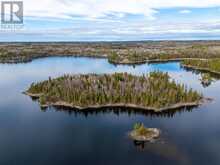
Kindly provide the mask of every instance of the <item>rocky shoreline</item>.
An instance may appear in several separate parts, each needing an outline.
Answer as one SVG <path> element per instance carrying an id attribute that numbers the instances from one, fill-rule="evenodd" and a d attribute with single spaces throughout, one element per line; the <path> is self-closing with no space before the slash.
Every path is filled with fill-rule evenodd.
<path id="1" fill-rule="evenodd" d="M 147 132 L 146 134 L 140 135 L 139 135 L 137 130 L 134 130 L 129 133 L 129 137 L 133 140 L 139 142 L 150 142 L 154 140 L 155 139 L 159 138 L 160 134 L 161 131 L 159 129 L 155 128 L 145 128 Z"/>
<path id="2" fill-rule="evenodd" d="M 173 110 L 183 108 L 187 108 L 199 106 L 206 102 L 213 100 L 208 98 L 209 99 L 203 99 L 196 102 L 180 103 L 172 105 L 173 106 L 165 107 L 161 108 L 147 107 L 142 106 L 133 104 L 128 104 L 120 103 L 114 104 L 96 105 L 87 106 L 87 107 L 76 106 L 66 102 L 61 101 L 53 103 L 51 102 L 49 102 L 45 104 L 40 104 L 40 107 L 43 108 L 47 108 L 52 106 L 55 107 L 61 107 L 73 109 L 82 110 L 94 109 L 107 108 L 131 108 L 139 110 L 143 110 L 152 111 L 158 113 L 165 111 Z M 42 94 L 34 94 L 27 92 L 23 92 L 24 94 L 33 98 L 39 99 Z"/>

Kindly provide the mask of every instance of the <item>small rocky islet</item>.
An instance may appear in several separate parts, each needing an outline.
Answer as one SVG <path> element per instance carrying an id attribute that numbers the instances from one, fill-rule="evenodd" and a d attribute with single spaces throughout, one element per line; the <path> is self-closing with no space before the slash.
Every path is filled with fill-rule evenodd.
<path id="1" fill-rule="evenodd" d="M 211 84 L 214 80 L 214 78 L 208 73 L 204 73 L 202 74 L 201 75 L 201 80 L 200 78 L 201 83 L 204 87 L 208 87 L 210 84 L 211 86 Z"/>
<path id="2" fill-rule="evenodd" d="M 149 128 L 145 127 L 143 123 L 135 123 L 133 127 L 133 130 L 129 132 L 128 136 L 133 140 L 136 142 L 151 142 L 156 139 L 159 138 L 161 131 L 159 129 L 155 128 Z"/>
<path id="3" fill-rule="evenodd" d="M 203 96 L 198 92 L 188 88 L 182 84 L 178 84 L 166 73 L 155 71 L 146 75 L 138 76 L 126 73 L 103 74 L 99 75 L 97 74 L 75 75 L 65 75 L 61 77 L 53 79 L 50 78 L 45 81 L 37 83 L 32 83 L 29 89 L 24 93 L 32 97 L 38 98 L 41 107 L 58 106 L 81 109 L 112 107 L 128 107 L 145 110 L 152 110 L 156 112 L 160 112 L 164 110 L 175 109 L 185 107 L 190 107 L 200 105 L 203 101 Z"/>

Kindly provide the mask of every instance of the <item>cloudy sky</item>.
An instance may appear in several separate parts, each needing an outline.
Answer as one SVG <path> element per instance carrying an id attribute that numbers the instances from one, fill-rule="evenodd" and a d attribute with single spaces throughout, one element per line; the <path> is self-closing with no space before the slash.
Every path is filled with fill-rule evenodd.
<path id="1" fill-rule="evenodd" d="M 20 28 L 7 29 L 0 27 L 0 41 L 104 41 L 139 40 L 182 40 L 215 39 L 220 39 L 220 0 L 41 0 L 23 0 L 24 10 L 24 25 Z"/>

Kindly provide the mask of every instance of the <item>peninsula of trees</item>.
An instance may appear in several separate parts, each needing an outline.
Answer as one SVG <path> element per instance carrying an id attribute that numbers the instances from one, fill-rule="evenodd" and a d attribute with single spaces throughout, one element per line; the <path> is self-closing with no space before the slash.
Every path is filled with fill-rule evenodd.
<path id="1" fill-rule="evenodd" d="M 148 74 L 140 76 L 136 76 L 126 73 L 120 73 L 97 75 L 98 74 L 76 75 L 65 75 L 61 77 L 53 79 L 49 78 L 49 80 L 37 83 L 33 83 L 25 93 L 32 97 L 37 97 L 41 106 L 43 107 L 54 106 L 60 106 L 81 109 L 111 107 L 128 107 L 146 110 L 152 110 L 156 112 L 160 112 L 164 110 L 175 109 L 185 107 L 197 106 L 202 102 L 203 98 L 202 94 L 188 88 L 184 85 L 178 84 L 173 80 L 169 76 L 167 73 L 157 72 L 152 72 Z"/>
<path id="2" fill-rule="evenodd" d="M 193 69 L 197 70 L 206 71 L 213 73 L 218 74 L 220 75 L 220 59 L 186 59 L 182 61 L 181 65 L 184 67 Z"/>

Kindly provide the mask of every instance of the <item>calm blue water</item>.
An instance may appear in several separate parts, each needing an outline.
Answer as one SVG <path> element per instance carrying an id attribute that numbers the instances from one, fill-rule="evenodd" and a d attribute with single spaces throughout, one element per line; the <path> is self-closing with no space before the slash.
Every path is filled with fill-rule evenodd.
<path id="1" fill-rule="evenodd" d="M 177 164 L 220 165 L 220 119 L 220 81 L 216 81 L 210 86 L 205 88 L 201 85 L 199 80 L 200 76 L 180 68 L 179 63 L 154 64 L 149 65 L 145 64 L 133 67 L 123 65 L 115 66 L 109 63 L 104 59 L 78 58 L 46 58 L 35 60 L 32 62 L 24 64 L 0 64 L 0 164 L 5 165 L 16 165 L 20 164 L 25 165 L 46 165 L 99 164 L 124 164 L 131 165 L 136 164 L 140 165 L 153 164 Z M 155 70 L 160 70 L 168 73 L 179 83 L 184 83 L 191 87 L 200 91 L 207 97 L 211 97 L 215 100 L 211 103 L 203 105 L 190 111 L 185 111 L 169 114 L 165 114 L 158 116 L 154 115 L 137 113 L 135 114 L 129 111 L 107 110 L 99 113 L 95 112 L 91 113 L 83 113 L 57 110 L 53 108 L 45 111 L 41 110 L 37 102 L 32 101 L 29 97 L 21 93 L 33 82 L 48 79 L 49 76 L 56 77 L 66 74 L 85 73 L 104 73 L 127 72 L 139 75 L 148 73 Z M 162 130 L 162 137 L 155 143 L 149 144 L 145 144 L 144 149 L 139 146 L 135 146 L 131 140 L 127 138 L 126 134 L 132 127 L 135 122 L 142 122 L 148 127 L 156 127 Z"/>

